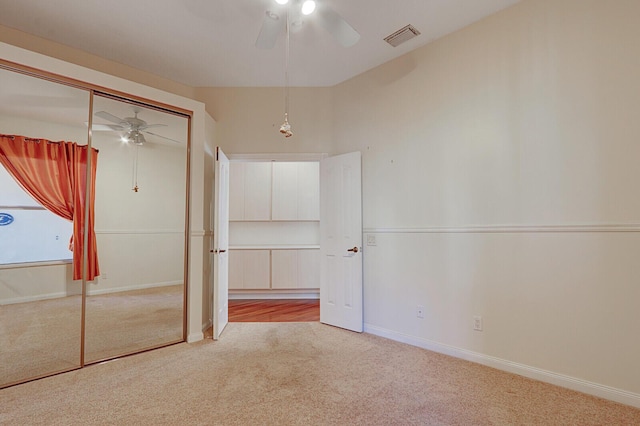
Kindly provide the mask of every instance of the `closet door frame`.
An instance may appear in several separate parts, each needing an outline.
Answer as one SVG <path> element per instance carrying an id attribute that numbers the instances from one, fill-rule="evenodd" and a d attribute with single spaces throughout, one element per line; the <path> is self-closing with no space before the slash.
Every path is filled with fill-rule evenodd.
<path id="1" fill-rule="evenodd" d="M 87 113 L 87 148 L 92 149 L 92 126 L 94 113 L 93 108 L 94 96 L 98 95 L 123 102 L 137 105 L 141 104 L 146 108 L 154 109 L 166 113 L 187 118 L 185 196 L 184 230 L 183 271 L 183 289 L 182 342 L 187 341 L 188 315 L 188 310 L 190 243 L 190 211 L 191 157 L 192 129 L 193 111 L 133 94 L 124 92 L 53 73 L 45 70 L 21 64 L 0 58 L 0 69 L 40 79 L 86 91 L 89 97 L 89 103 Z M 0 388 L 12 386 L 63 372 L 73 371 L 94 363 L 85 363 L 85 329 L 87 286 L 86 274 L 88 261 L 86 249 L 84 250 L 82 263 L 84 274 L 82 280 L 80 357 L 79 366 L 40 375 L 4 385 L 0 385 Z M 177 343 L 172 342 L 151 348 L 144 349 L 136 352 L 142 352 Z M 88 235 L 85 229 L 84 236 L 84 242 L 86 247 Z M 89 198 L 90 185 L 86 185 L 87 189 L 86 199 Z M 114 356 L 111 360 L 129 354 Z"/>

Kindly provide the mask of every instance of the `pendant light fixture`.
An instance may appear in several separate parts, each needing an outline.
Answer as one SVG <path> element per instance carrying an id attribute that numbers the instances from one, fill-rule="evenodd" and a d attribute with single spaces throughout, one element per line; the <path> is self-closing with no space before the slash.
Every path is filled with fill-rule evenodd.
<path id="1" fill-rule="evenodd" d="M 290 20 L 288 7 L 285 12 L 286 18 L 285 52 L 285 83 L 284 91 L 285 103 L 285 115 L 283 124 L 280 127 L 280 132 L 287 138 L 291 137 L 293 133 L 291 129 L 291 126 L 288 121 L 289 101 L 289 65 L 290 43 Z"/>
<path id="2" fill-rule="evenodd" d="M 139 193 L 138 180 L 138 152 L 140 145 L 141 144 L 136 144 L 135 147 L 135 151 L 133 165 L 132 177 L 133 183 L 132 181 L 133 186 L 132 190 L 137 193 L 138 191 Z"/>
<path id="3" fill-rule="evenodd" d="M 290 32 L 291 22 L 289 6 L 286 6 L 289 0 L 274 0 L 281 5 L 285 5 L 286 28 L 285 39 L 285 65 L 284 92 L 285 114 L 284 121 L 279 130 L 286 138 L 293 136 L 291 126 L 288 120 L 289 108 L 289 94 L 290 90 L 289 85 L 289 73 L 290 51 Z M 316 4 L 314 0 L 296 0 L 293 2 L 298 8 L 301 2 L 302 3 L 300 11 L 303 15 L 310 15 L 316 8 Z"/>

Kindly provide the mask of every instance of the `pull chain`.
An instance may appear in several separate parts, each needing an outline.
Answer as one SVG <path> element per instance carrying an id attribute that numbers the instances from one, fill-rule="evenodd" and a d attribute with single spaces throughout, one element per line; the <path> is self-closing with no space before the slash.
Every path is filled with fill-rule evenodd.
<path id="1" fill-rule="evenodd" d="M 137 178 L 138 176 L 138 153 L 139 145 L 135 144 L 135 150 L 133 166 L 132 178 L 133 182 L 133 186 L 132 190 L 137 193 L 139 190 Z"/>

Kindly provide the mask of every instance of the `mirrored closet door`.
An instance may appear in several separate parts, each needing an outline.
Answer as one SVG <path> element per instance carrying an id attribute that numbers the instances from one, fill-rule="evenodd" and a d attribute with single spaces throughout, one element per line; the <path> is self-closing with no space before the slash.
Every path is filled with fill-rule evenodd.
<path id="1" fill-rule="evenodd" d="M 0 388 L 61 372 L 76 369 L 91 363 L 185 341 L 186 286 L 189 115 L 113 96 L 78 82 L 63 80 L 50 76 L 40 77 L 40 71 L 17 69 L 0 62 L 0 265 Z"/>
<path id="2" fill-rule="evenodd" d="M 81 366 L 82 281 L 75 279 L 72 250 L 74 229 L 72 218 L 80 212 L 73 212 L 76 183 L 84 188 L 85 170 L 79 162 L 87 152 L 90 91 L 72 87 L 0 68 L 0 133 L 3 141 L 0 147 L 0 387 Z"/>
<path id="3" fill-rule="evenodd" d="M 188 118 L 141 105 L 96 95 L 94 99 L 92 145 L 100 151 L 100 160 L 96 178 L 96 233 L 99 249 L 101 275 L 94 281 L 87 284 L 85 362 L 94 362 L 183 340 L 185 248 L 185 228 Z"/>

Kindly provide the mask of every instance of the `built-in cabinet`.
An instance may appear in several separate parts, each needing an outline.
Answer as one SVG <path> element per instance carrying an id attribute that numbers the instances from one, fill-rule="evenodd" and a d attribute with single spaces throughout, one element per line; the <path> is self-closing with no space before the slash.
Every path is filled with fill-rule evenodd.
<path id="1" fill-rule="evenodd" d="M 229 270 L 229 290 L 253 290 L 259 293 L 284 291 L 317 290 L 319 285 L 319 163 L 314 161 L 302 162 L 230 162 L 230 235 Z"/>
<path id="2" fill-rule="evenodd" d="M 320 255 L 318 249 L 300 249 L 296 250 L 271 250 L 271 262 L 272 266 L 271 275 L 271 282 L 272 288 L 288 289 L 289 288 L 308 289 L 319 288 L 320 281 L 319 276 L 319 272 Z"/>
<path id="3" fill-rule="evenodd" d="M 231 164 L 230 168 L 229 183 L 229 221 L 267 221 L 271 220 L 271 214 L 272 206 L 271 202 L 272 182 L 272 167 L 271 163 L 263 162 L 236 162 Z"/>
<path id="4" fill-rule="evenodd" d="M 264 290 L 270 288 L 270 273 L 271 267 L 270 250 L 230 250 L 229 255 L 229 289 L 259 289 Z"/>
<path id="5" fill-rule="evenodd" d="M 229 286 L 230 290 L 311 289 L 319 289 L 319 249 L 241 249 L 236 248 L 229 251 Z"/>
<path id="6" fill-rule="evenodd" d="M 273 181 L 272 194 L 272 220 L 304 220 L 319 221 L 319 166 L 317 162 L 290 162 L 272 163 L 272 177 Z"/>

